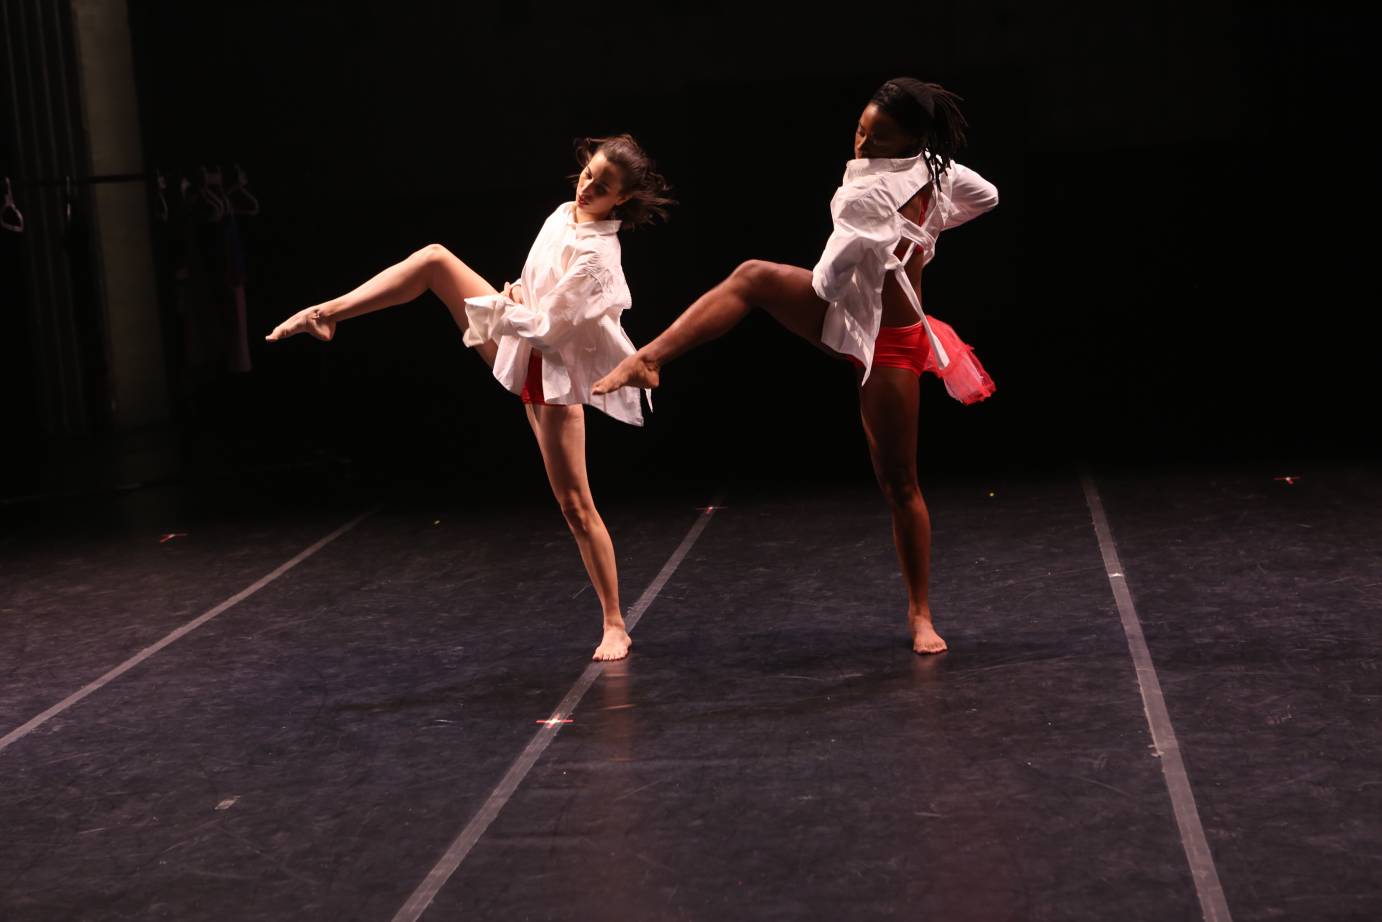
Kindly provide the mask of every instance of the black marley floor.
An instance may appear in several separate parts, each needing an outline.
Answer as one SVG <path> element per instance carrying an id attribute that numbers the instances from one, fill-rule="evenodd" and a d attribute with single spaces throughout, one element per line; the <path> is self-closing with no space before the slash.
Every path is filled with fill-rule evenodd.
<path id="1" fill-rule="evenodd" d="M 0 735 L 11 732 L 165 636 L 250 586 L 370 507 L 355 527 L 202 625 L 0 749 L 0 919 L 392 920 L 538 732 L 552 739 L 421 916 L 428 920 L 1192 920 L 1202 913 L 1080 478 L 1075 472 L 926 483 L 935 529 L 933 605 L 950 653 L 925 659 L 911 653 L 885 506 L 868 486 L 733 488 L 709 517 L 713 486 L 613 504 L 604 510 L 619 551 L 624 605 L 644 594 L 698 521 L 705 527 L 641 618 L 630 659 L 606 667 L 559 730 L 540 725 L 577 680 L 598 637 L 598 606 L 558 513 L 535 500 L 509 510 L 417 495 L 185 516 L 155 508 L 89 529 L 28 523 L 3 543 L 0 590 Z M 1375 468 L 1318 465 L 1093 471 L 1178 739 L 1211 853 L 1234 920 L 1382 919 L 1382 477 Z"/>

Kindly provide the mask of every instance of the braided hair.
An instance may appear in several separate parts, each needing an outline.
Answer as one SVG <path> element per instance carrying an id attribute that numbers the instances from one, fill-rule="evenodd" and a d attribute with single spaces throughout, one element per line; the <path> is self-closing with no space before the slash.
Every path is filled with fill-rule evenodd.
<path id="1" fill-rule="evenodd" d="M 915 153 L 924 153 L 933 180 L 939 179 L 965 144 L 968 123 L 958 105 L 962 98 L 938 84 L 900 76 L 886 82 L 874 93 L 871 101 L 895 120 L 906 131 L 919 139 L 921 149 Z"/>

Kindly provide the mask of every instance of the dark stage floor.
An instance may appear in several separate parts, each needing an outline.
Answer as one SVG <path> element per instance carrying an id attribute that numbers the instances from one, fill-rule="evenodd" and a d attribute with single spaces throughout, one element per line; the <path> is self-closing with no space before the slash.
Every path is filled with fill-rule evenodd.
<path id="1" fill-rule="evenodd" d="M 925 485 L 935 525 L 933 609 L 951 652 L 927 659 L 911 653 L 886 508 L 869 486 L 693 486 L 604 508 L 619 552 L 625 609 L 640 615 L 629 660 L 588 667 L 600 611 L 560 516 L 537 491 L 509 511 L 449 494 L 337 494 L 313 504 L 192 506 L 157 486 L 102 500 L 65 500 L 65 516 L 20 515 L 3 546 L 0 625 L 0 899 L 4 922 L 68 919 L 437 920 L 1189 920 L 1225 910 L 1237 921 L 1382 919 L 1382 630 L 1382 477 L 1374 467 L 1250 465 L 969 478 L 953 475 Z M 1102 503 L 1120 569 L 1112 574 L 1091 514 L 1090 489 Z M 1142 631 L 1153 670 L 1138 674 L 1128 624 Z M 1175 746 L 1155 743 L 1149 725 L 1162 701 Z M 71 510 L 106 506 L 91 525 Z M 1176 764 L 1189 786 L 1176 795 Z"/>

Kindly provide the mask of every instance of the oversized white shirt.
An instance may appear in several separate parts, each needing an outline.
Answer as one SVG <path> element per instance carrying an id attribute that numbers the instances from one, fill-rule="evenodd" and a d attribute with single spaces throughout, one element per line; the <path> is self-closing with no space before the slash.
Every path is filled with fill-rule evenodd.
<path id="1" fill-rule="evenodd" d="M 529 252 L 521 276 L 524 304 L 496 295 L 465 299 L 469 327 L 463 339 L 471 347 L 492 339 L 499 344 L 493 370 L 495 378 L 512 393 L 522 393 L 533 348 L 542 353 L 542 385 L 544 401 L 554 404 L 588 404 L 631 426 L 643 423 L 638 389 L 623 388 L 606 395 L 592 395 L 591 385 L 636 349 L 620 323 L 620 315 L 631 306 L 631 296 L 622 271 L 618 220 L 576 223 L 574 202 L 563 203 L 547 218 Z"/>
<path id="2" fill-rule="evenodd" d="M 943 368 L 948 360 L 930 328 L 915 291 L 904 272 L 905 259 L 899 259 L 894 251 L 904 236 L 923 251 L 923 264 L 932 260 L 940 231 L 955 227 L 997 206 L 997 188 L 975 172 L 953 161 L 934 189 L 921 226 L 899 215 L 899 210 L 932 180 L 924 155 L 895 159 L 854 159 L 847 164 L 843 181 L 830 202 L 834 229 L 812 274 L 812 286 L 818 296 L 829 303 L 822 331 L 822 344 L 863 362 L 865 381 L 872 368 L 874 344 L 881 325 L 883 284 L 889 271 L 895 272 L 926 330 Z"/>

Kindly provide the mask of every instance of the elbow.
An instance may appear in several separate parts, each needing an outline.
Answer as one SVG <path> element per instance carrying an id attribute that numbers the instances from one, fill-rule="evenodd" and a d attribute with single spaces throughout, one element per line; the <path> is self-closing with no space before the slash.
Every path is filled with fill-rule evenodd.
<path id="1" fill-rule="evenodd" d="M 558 343 L 557 339 L 551 336 L 548 330 L 528 335 L 524 337 L 531 347 L 543 353 L 554 353 L 557 351 Z"/>
<path id="2" fill-rule="evenodd" d="M 570 330 L 551 324 L 544 324 L 541 328 L 535 331 L 528 338 L 530 345 L 544 353 L 557 353 L 568 337 Z"/>
<path id="3" fill-rule="evenodd" d="M 981 207 L 983 211 L 988 211 L 993 209 L 999 204 L 999 195 L 997 187 L 992 184 L 988 184 L 981 201 Z"/>

